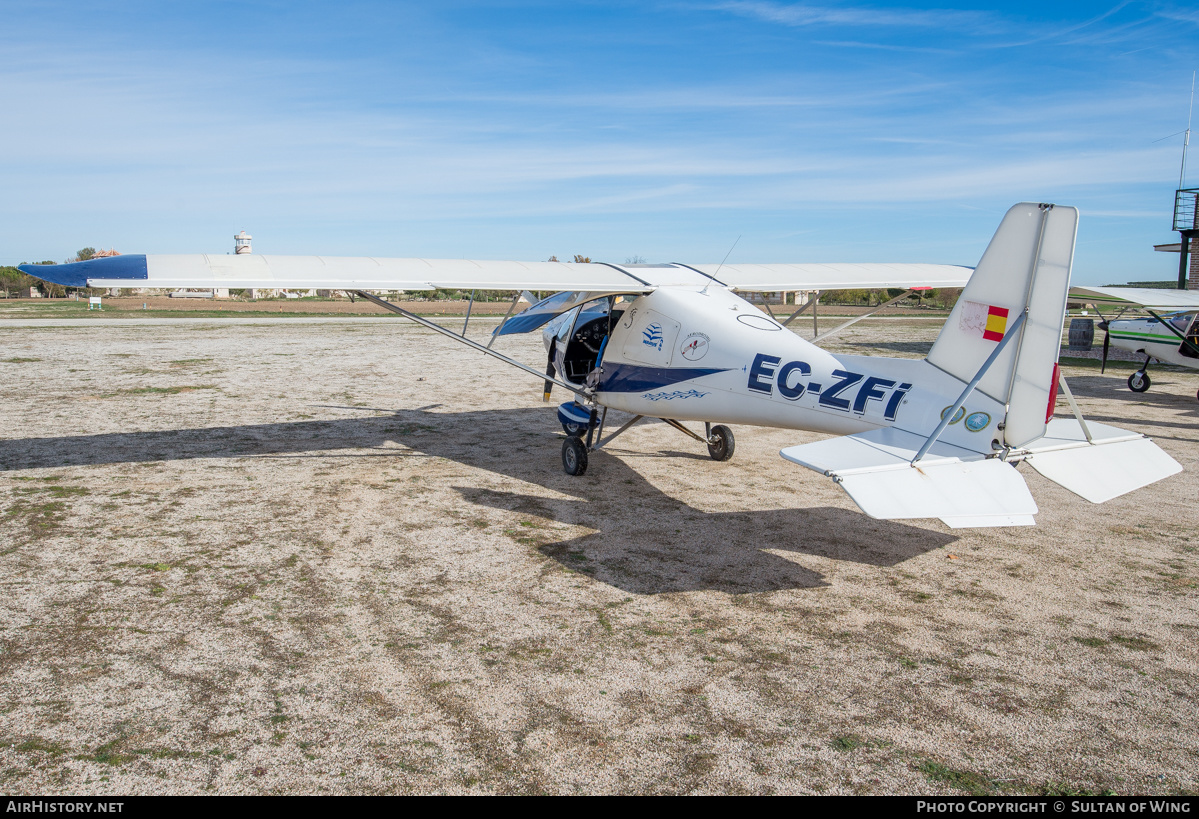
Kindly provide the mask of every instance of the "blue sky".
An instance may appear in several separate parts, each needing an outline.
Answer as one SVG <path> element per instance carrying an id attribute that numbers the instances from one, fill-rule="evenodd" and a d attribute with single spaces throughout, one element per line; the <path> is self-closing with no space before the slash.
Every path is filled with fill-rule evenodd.
<path id="1" fill-rule="evenodd" d="M 147 253 L 227 252 L 243 227 L 260 253 L 540 259 L 580 253 L 604 260 L 718 262 L 739 237 L 731 261 L 976 261 L 1008 206 L 1020 200 L 1053 201 L 1082 209 L 1074 279 L 1082 284 L 1175 277 L 1177 256 L 1152 252 L 1152 244 L 1175 240 L 1170 221 L 1193 69 L 1199 67 L 1199 9 L 1179 3 L 942 3 L 937 8 L 885 3 L 658 2 L 338 2 L 2 2 L 0 6 L 0 263 L 65 258 L 84 245 Z M 1199 149 L 1187 182 L 1199 187 Z"/>

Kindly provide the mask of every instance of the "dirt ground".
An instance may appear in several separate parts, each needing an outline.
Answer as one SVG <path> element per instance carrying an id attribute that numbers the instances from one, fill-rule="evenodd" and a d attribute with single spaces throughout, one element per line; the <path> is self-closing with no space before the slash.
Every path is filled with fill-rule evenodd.
<path id="1" fill-rule="evenodd" d="M 380 323 L 20 327 L 0 323 L 0 382 L 5 422 L 0 444 L 0 789 L 7 793 L 1071 793 L 1199 792 L 1199 613 L 1197 373 L 1157 368 L 1148 394 L 1126 389 L 1127 364 L 1101 377 L 1093 365 L 1065 369 L 1088 417 L 1150 434 L 1186 472 L 1103 505 L 1092 505 L 1022 467 L 1041 510 L 1034 528 L 951 530 L 936 521 L 881 522 L 865 517 L 829 479 L 782 461 L 777 450 L 820 435 L 739 427 L 734 460 L 717 464 L 693 441 L 659 423 L 638 426 L 593 458 L 586 477 L 568 478 L 560 467 L 561 431 L 537 381 L 403 321 Z M 859 323 L 833 350 L 921 357 L 939 324 L 890 320 Z M 501 339 L 500 348 L 535 364 L 543 357 L 537 335 Z"/>

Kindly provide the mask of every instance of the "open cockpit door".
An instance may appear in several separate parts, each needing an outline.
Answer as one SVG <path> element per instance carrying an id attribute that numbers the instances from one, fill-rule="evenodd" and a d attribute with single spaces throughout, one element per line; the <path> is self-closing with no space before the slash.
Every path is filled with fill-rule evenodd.
<path id="1" fill-rule="evenodd" d="M 1199 358 L 1199 313 L 1182 314 L 1176 319 L 1170 320 L 1177 326 L 1181 325 L 1180 329 L 1184 335 L 1184 339 L 1180 344 L 1178 352 L 1188 358 Z"/>
<path id="2" fill-rule="evenodd" d="M 627 291 L 616 292 L 606 291 L 562 291 L 540 301 L 504 322 L 493 334 L 497 336 L 526 333 L 542 327 L 556 317 L 568 312 L 581 305 L 609 296 L 627 294 Z"/>

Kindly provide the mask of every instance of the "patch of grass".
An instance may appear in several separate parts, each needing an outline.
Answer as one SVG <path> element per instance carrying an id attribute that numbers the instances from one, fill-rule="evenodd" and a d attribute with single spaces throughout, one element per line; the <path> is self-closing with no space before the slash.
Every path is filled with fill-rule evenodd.
<path id="1" fill-rule="evenodd" d="M 3 363 L 32 363 L 41 361 L 41 358 L 27 357 L 14 357 L 11 358 L 0 360 Z"/>
<path id="2" fill-rule="evenodd" d="M 849 752 L 864 747 L 870 747 L 871 743 L 867 740 L 856 734 L 848 734 L 836 737 L 831 741 L 830 745 L 836 750 L 844 752 Z"/>
<path id="3" fill-rule="evenodd" d="M 84 487 L 72 486 L 51 485 L 42 487 L 35 486 L 26 488 L 21 488 L 16 490 L 17 494 L 26 495 L 30 495 L 36 493 L 44 493 L 56 498 L 63 498 L 75 496 L 82 496 L 90 494 L 90 490 Z"/>
<path id="4" fill-rule="evenodd" d="M 24 517 L 28 526 L 34 534 L 39 536 L 48 534 L 58 527 L 66 510 L 66 504 L 62 501 L 50 501 L 39 503 L 20 501 L 7 509 L 5 515 L 9 517 Z"/>
<path id="5" fill-rule="evenodd" d="M 899 663 L 906 668 L 913 669 L 918 668 L 918 663 L 912 659 L 904 657 L 899 657 Z"/>
<path id="6" fill-rule="evenodd" d="M 995 783 L 976 772 L 951 768 L 935 761 L 926 759 L 915 765 L 915 769 L 922 773 L 932 782 L 942 783 L 973 796 L 985 796 L 994 793 Z"/>
<path id="7" fill-rule="evenodd" d="M 1071 639 L 1085 646 L 1092 648 L 1101 648 L 1107 646 L 1109 641 L 1096 637 L 1078 637 L 1076 636 Z"/>
<path id="8" fill-rule="evenodd" d="M 1160 649 L 1159 645 L 1143 638 L 1114 635 L 1110 638 L 1112 642 L 1121 646 L 1132 650 L 1143 651 L 1155 650 Z"/>
<path id="9" fill-rule="evenodd" d="M 55 756 L 65 753 L 66 749 L 62 746 L 56 743 L 37 737 L 32 737 L 16 746 L 16 750 L 20 752 L 40 752 L 49 754 Z"/>
<path id="10" fill-rule="evenodd" d="M 111 741 L 100 746 L 91 757 L 84 756 L 77 758 L 98 762 L 102 764 L 114 765 L 118 765 L 134 760 L 133 756 L 120 753 L 116 750 L 116 746 L 122 741 L 123 737 Z"/>
<path id="11" fill-rule="evenodd" d="M 208 384 L 204 385 L 176 386 L 172 387 L 142 387 L 123 389 L 114 392 L 102 394 L 100 398 L 110 398 L 124 396 L 149 395 L 174 395 L 191 391 L 221 389 L 216 385 Z"/>
<path id="12" fill-rule="evenodd" d="M 141 568 L 157 571 L 168 571 L 172 568 L 167 564 L 163 563 L 155 563 L 151 564 L 139 564 Z"/>
<path id="13" fill-rule="evenodd" d="M 152 749 L 142 748 L 129 751 L 130 755 L 137 756 L 144 756 L 156 759 L 178 759 L 195 758 L 203 756 L 202 752 L 192 751 L 186 751 L 174 749 Z"/>

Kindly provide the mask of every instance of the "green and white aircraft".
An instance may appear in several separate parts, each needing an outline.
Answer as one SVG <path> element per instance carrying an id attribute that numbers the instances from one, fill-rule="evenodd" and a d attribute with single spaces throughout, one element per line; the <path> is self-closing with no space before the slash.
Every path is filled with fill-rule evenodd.
<path id="1" fill-rule="evenodd" d="M 1135 392 L 1146 392 L 1152 383 L 1146 369 L 1151 360 L 1199 370 L 1199 291 L 1117 287 L 1074 287 L 1070 289 L 1070 300 L 1093 304 L 1100 311 L 1109 308 L 1118 311 L 1115 316 L 1101 321 L 1097 327 L 1105 332 L 1102 361 L 1105 368 L 1110 346 L 1146 356 L 1143 365 L 1128 378 L 1128 387 Z M 1124 318 L 1120 317 L 1129 311 L 1147 314 Z"/>

